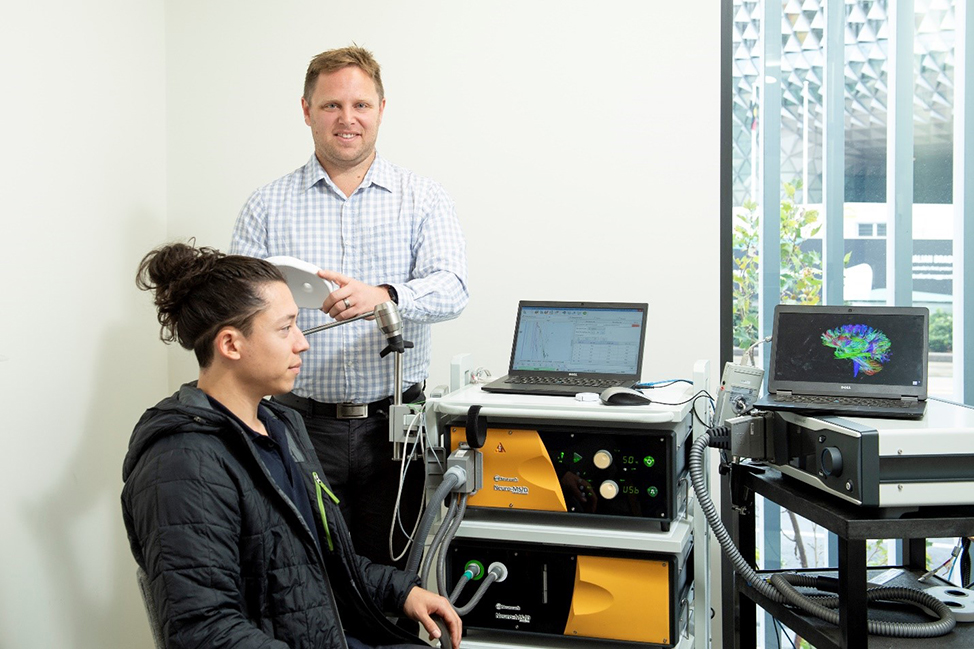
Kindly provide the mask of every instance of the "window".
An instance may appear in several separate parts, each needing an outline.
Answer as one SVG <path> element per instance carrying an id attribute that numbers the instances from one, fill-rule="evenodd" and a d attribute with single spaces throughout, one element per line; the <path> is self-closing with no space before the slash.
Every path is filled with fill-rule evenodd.
<path id="1" fill-rule="evenodd" d="M 826 108 L 827 0 L 785 0 L 769 3 L 740 0 L 726 0 L 733 4 L 731 104 L 731 185 L 735 265 L 734 302 L 734 342 L 738 349 L 770 332 L 770 316 L 757 309 L 762 299 L 771 306 L 779 301 L 873 304 L 889 304 L 887 273 L 888 185 L 889 118 L 895 98 L 890 97 L 891 37 L 890 0 L 848 0 L 836 3 L 843 11 L 840 57 L 844 59 L 842 114 L 829 123 Z M 909 89 L 911 114 L 898 116 L 912 125 L 912 213 L 911 264 L 912 304 L 928 307 L 949 328 L 953 306 L 953 100 L 955 0 L 914 0 L 913 86 Z M 796 254 L 782 255 L 781 294 L 757 295 L 761 265 L 756 257 L 763 246 L 774 252 L 771 241 L 760 242 L 765 212 L 780 216 L 780 244 L 791 246 Z M 823 240 L 832 204 L 840 213 L 842 274 L 855 284 L 838 293 L 840 300 L 829 300 L 819 287 L 825 278 Z M 841 134 L 843 153 L 837 183 L 841 200 L 826 204 L 826 130 Z M 964 400 L 954 393 L 952 360 L 949 349 L 936 358 L 930 387 L 932 395 Z M 766 44 L 762 28 L 769 15 L 776 15 L 781 24 L 780 39 Z M 763 65 L 768 50 L 781 61 L 780 70 Z M 800 271 L 805 272 L 806 285 L 786 285 Z"/>
<path id="2" fill-rule="evenodd" d="M 955 392 L 954 372 L 973 377 L 970 367 L 954 367 L 952 325 L 955 300 L 952 276 L 954 259 L 955 35 L 959 0 L 913 0 L 913 16 L 897 16 L 894 0 L 724 0 L 726 39 L 730 61 L 725 67 L 725 157 L 725 225 L 730 231 L 724 256 L 731 314 L 725 315 L 724 361 L 739 357 L 749 344 L 770 333 L 770 310 L 778 302 L 926 305 L 931 311 L 930 395 L 973 403 L 974 379 L 965 380 L 962 394 Z M 766 501 L 757 508 L 765 533 L 758 532 L 759 565 L 768 569 L 835 565 L 835 539 L 816 527 Z M 897 543 L 879 540 L 870 545 L 871 564 L 899 563 Z M 933 567 L 949 556 L 954 540 L 933 540 L 927 560 Z M 890 213 L 903 207 L 911 212 L 910 227 L 895 227 Z M 768 647 L 786 645 L 768 622 L 764 623 Z M 887 253 L 896 250 L 893 276 L 888 278 Z M 829 77 L 830 65 L 841 71 L 840 78 Z M 765 349 L 758 348 L 758 363 L 765 362 Z M 903 295 L 895 283 L 913 287 Z M 965 78 L 974 81 L 974 70 L 967 70 Z"/>

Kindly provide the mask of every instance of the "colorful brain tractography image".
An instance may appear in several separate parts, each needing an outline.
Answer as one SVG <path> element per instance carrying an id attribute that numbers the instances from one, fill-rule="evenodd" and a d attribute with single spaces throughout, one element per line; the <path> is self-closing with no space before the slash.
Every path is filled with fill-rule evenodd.
<path id="1" fill-rule="evenodd" d="M 852 360 L 854 377 L 858 377 L 860 371 L 869 376 L 876 374 L 883 369 L 883 365 L 889 361 L 891 343 L 888 337 L 882 332 L 867 325 L 857 324 L 850 324 L 827 330 L 822 336 L 822 341 L 825 346 L 833 348 L 835 358 Z"/>

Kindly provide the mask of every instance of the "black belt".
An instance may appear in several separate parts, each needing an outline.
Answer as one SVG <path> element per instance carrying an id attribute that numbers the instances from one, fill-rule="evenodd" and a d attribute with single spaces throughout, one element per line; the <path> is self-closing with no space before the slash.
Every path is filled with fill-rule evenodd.
<path id="1" fill-rule="evenodd" d="M 356 419 L 388 414 L 388 406 L 394 401 L 391 396 L 367 404 L 345 403 L 340 404 L 326 403 L 288 393 L 272 397 L 277 401 L 300 412 L 306 416 L 342 419 Z M 402 403 L 410 403 L 422 400 L 423 396 L 423 389 L 421 384 L 414 384 L 402 394 Z"/>

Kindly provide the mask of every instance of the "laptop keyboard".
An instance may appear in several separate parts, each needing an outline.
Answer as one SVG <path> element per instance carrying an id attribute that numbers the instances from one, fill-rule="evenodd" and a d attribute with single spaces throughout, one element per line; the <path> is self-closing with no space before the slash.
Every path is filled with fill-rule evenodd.
<path id="1" fill-rule="evenodd" d="M 596 388 L 604 388 L 616 386 L 619 382 L 615 380 L 572 377 L 518 376 L 514 376 L 507 379 L 504 383 L 534 385 L 559 385 L 574 386 Z"/>
<path id="2" fill-rule="evenodd" d="M 820 404 L 840 406 L 864 406 L 877 407 L 900 408 L 916 406 L 916 402 L 898 399 L 867 398 L 809 395 L 784 395 L 776 394 L 774 399 L 778 402 Z"/>

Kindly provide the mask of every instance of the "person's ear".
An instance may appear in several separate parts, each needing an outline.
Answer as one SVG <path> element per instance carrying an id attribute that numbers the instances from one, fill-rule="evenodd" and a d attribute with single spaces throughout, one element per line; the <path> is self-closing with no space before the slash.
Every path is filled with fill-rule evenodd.
<path id="1" fill-rule="evenodd" d="M 239 360 L 241 356 L 243 337 L 240 331 L 234 327 L 227 326 L 219 330 L 215 338 L 214 343 L 216 355 L 231 360 Z"/>

